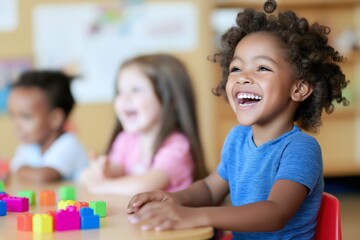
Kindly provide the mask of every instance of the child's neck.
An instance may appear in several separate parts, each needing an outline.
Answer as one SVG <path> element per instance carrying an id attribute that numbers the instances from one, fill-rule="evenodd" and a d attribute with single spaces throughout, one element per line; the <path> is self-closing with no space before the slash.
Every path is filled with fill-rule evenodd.
<path id="1" fill-rule="evenodd" d="M 253 140 L 256 146 L 259 146 L 267 142 L 275 139 L 288 132 L 292 130 L 294 126 L 293 122 L 287 124 L 278 126 L 267 126 L 253 125 L 252 128 Z"/>

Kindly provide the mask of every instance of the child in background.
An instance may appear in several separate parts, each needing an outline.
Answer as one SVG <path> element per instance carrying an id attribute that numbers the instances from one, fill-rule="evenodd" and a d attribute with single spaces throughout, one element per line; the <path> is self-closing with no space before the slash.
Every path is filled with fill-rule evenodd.
<path id="1" fill-rule="evenodd" d="M 306 19 L 297 17 L 294 12 L 289 11 L 269 16 L 251 9 L 246 9 L 238 14 L 236 21 L 237 25 L 229 29 L 222 37 L 223 50 L 214 56 L 214 61 L 219 61 L 223 71 L 223 78 L 214 91 L 215 95 L 222 95 L 226 97 L 240 124 L 232 129 L 225 140 L 219 165 L 216 171 L 203 180 L 198 181 L 185 190 L 173 193 L 158 191 L 136 195 L 129 201 L 128 210 L 130 223 L 140 223 L 143 230 L 157 230 L 189 228 L 207 226 L 233 231 L 233 239 L 310 239 L 314 237 L 317 215 L 321 202 L 323 189 L 322 162 L 321 149 L 316 139 L 301 130 L 315 130 L 321 125 L 321 114 L 324 109 L 328 114 L 334 110 L 333 101 L 347 105 L 349 101 L 342 96 L 342 91 L 348 84 L 338 64 L 344 59 L 327 42 L 327 35 L 330 29 L 317 23 L 310 25 Z M 232 206 L 217 206 L 230 193 Z"/>
<path id="2" fill-rule="evenodd" d="M 64 130 L 65 123 L 75 103 L 74 99 L 71 93 L 70 86 L 72 78 L 58 71 L 29 71 L 22 74 L 17 81 L 12 86 L 8 101 L 8 107 L 10 116 L 17 136 L 22 143 L 17 149 L 15 154 L 10 164 L 11 171 L 20 178 L 26 181 L 35 182 L 49 182 L 61 180 L 76 180 L 79 176 L 80 171 L 87 167 L 88 160 L 87 155 L 85 150 L 73 134 Z"/>
<path id="3" fill-rule="evenodd" d="M 204 177 L 206 173 L 198 130 L 193 92 L 190 78 L 184 66 L 178 59 L 166 54 L 156 54 L 136 57 L 125 62 L 118 73 L 117 82 L 117 93 L 114 103 L 114 107 L 118 120 L 110 145 L 107 156 L 100 157 L 99 161 L 95 161 L 82 175 L 82 181 L 91 193 L 104 193 L 130 195 L 141 192 L 159 189 L 174 191 L 186 188 L 195 180 Z"/>

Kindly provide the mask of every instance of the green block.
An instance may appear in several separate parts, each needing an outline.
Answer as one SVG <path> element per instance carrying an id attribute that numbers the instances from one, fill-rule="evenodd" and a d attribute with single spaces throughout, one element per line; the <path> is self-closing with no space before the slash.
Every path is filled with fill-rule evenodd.
<path id="1" fill-rule="evenodd" d="M 94 210 L 94 214 L 101 216 L 99 217 L 101 218 L 106 216 L 106 202 L 104 201 L 93 201 L 89 203 L 89 207 Z"/>
<path id="2" fill-rule="evenodd" d="M 76 198 L 75 189 L 73 186 L 61 186 L 59 190 L 60 194 L 59 192 L 60 200 L 74 200 L 75 202 Z"/>
<path id="3" fill-rule="evenodd" d="M 4 186 L 4 182 L 0 180 L 0 192 L 4 192 L 5 188 Z"/>
<path id="4" fill-rule="evenodd" d="M 21 190 L 23 191 L 19 191 L 18 194 L 19 197 L 25 197 L 29 199 L 29 205 L 32 206 L 36 204 L 36 196 L 34 191 L 28 190 Z"/>

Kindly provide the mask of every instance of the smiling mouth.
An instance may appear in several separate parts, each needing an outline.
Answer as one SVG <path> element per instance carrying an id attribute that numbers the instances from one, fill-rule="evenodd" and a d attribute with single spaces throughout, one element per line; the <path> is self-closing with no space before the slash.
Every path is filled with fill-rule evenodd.
<path id="1" fill-rule="evenodd" d="M 129 118 L 132 118 L 137 116 L 137 112 L 133 110 L 126 110 L 125 112 L 125 116 Z"/>
<path id="2" fill-rule="evenodd" d="M 262 97 L 258 95 L 251 93 L 238 93 L 236 96 L 237 103 L 241 106 L 251 106 L 257 103 L 262 100 Z"/>

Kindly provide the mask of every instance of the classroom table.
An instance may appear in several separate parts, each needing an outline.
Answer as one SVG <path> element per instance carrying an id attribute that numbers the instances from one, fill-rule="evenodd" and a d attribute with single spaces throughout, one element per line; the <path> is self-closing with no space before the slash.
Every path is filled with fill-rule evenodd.
<path id="1" fill-rule="evenodd" d="M 31 184 L 17 180 L 11 179 L 8 185 L 6 185 L 5 190 L 9 195 L 15 196 L 21 190 L 30 190 L 35 191 L 37 204 L 30 206 L 29 212 L 34 213 L 44 213 L 50 210 L 55 211 L 57 206 L 40 206 L 39 201 L 39 195 L 42 190 L 54 190 L 58 198 L 58 190 L 60 186 L 74 186 L 76 190 L 76 201 L 88 202 L 93 201 L 105 201 L 107 209 L 107 216 L 100 219 L 100 228 L 92 230 L 77 230 L 38 234 L 40 233 L 26 232 L 17 230 L 17 216 L 22 213 L 8 212 L 6 216 L 0 217 L 0 239 L 35 240 L 75 240 L 79 239 L 84 240 L 110 240 L 114 239 L 135 240 L 195 240 L 210 239 L 213 235 L 213 227 L 207 227 L 182 230 L 164 231 L 160 232 L 152 231 L 141 231 L 138 226 L 130 224 L 126 219 L 127 215 L 125 211 L 129 198 L 125 196 L 103 195 L 95 195 L 91 194 L 79 184 L 69 182 L 65 182 L 46 184 Z"/>

